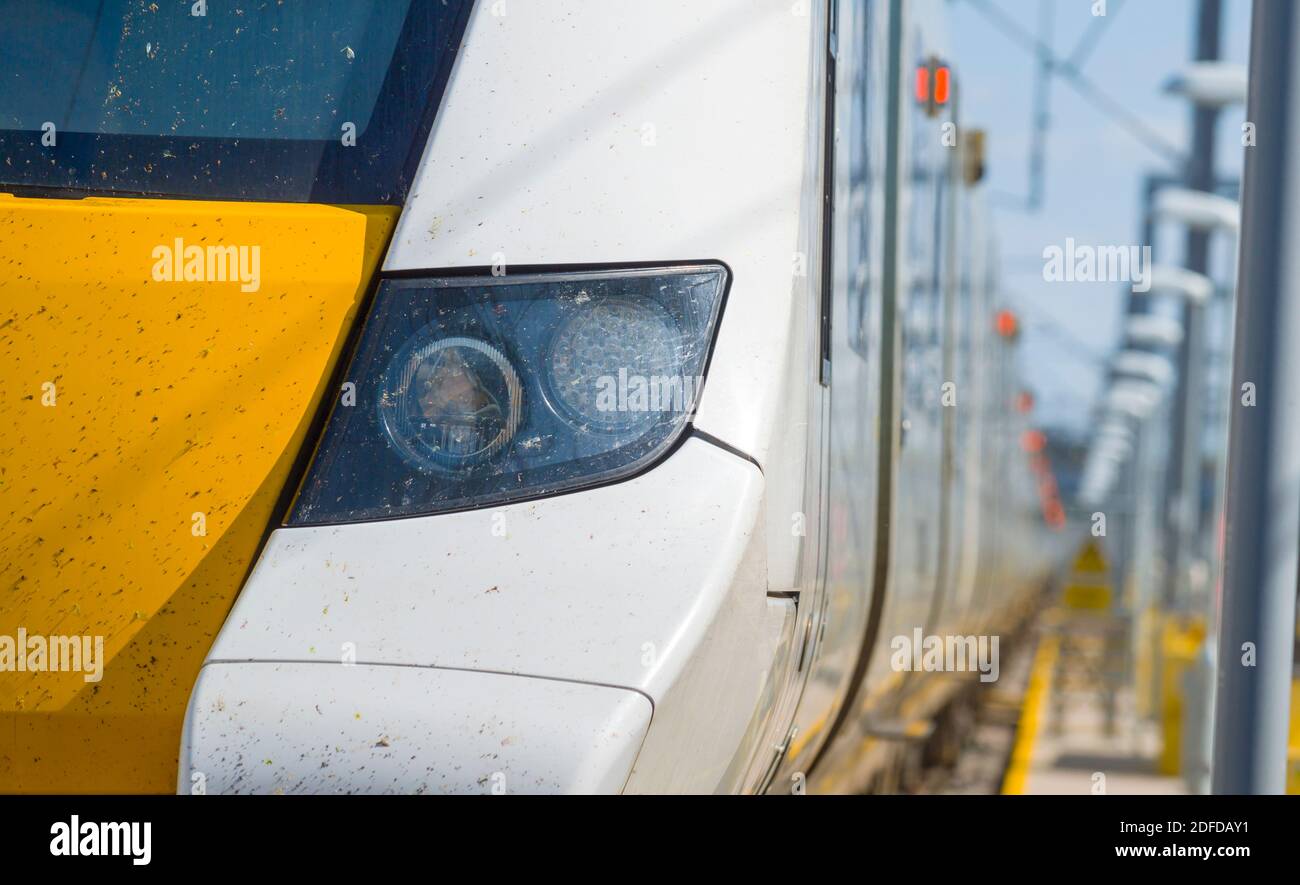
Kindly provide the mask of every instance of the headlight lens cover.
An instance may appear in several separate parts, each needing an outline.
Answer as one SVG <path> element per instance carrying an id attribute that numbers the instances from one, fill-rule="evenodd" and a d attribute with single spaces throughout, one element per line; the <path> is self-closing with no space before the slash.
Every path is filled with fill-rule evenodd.
<path id="1" fill-rule="evenodd" d="M 331 524 L 430 514 L 531 498 L 622 479 L 655 462 L 682 435 L 696 406 L 728 278 L 722 265 L 500 276 L 383 279 L 344 380 L 356 386 L 338 399 L 288 520 L 289 525 Z"/>

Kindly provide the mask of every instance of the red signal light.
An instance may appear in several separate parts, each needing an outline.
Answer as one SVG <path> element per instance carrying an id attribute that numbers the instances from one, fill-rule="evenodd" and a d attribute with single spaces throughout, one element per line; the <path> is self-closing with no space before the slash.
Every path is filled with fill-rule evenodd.
<path id="1" fill-rule="evenodd" d="M 928 116 L 937 116 L 940 108 L 949 104 L 952 96 L 952 76 L 950 67 L 933 58 L 918 66 L 915 71 L 914 90 L 914 97 L 918 105 L 924 107 Z"/>
<path id="2" fill-rule="evenodd" d="M 948 66 L 940 66 L 936 68 L 934 78 L 934 100 L 937 105 L 947 105 L 950 95 L 950 72 Z"/>
<path id="3" fill-rule="evenodd" d="M 995 319 L 995 327 L 997 332 L 1001 337 L 1010 339 L 1017 336 L 1019 329 L 1018 320 L 1015 314 L 1010 310 L 1004 309 L 997 312 Z"/>

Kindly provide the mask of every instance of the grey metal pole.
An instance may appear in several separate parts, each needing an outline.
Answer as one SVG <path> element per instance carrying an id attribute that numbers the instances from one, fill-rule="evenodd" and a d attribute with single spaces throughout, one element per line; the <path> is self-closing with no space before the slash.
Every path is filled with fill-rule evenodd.
<path id="1" fill-rule="evenodd" d="M 1219 661 L 1213 780 L 1214 793 L 1280 793 L 1284 791 L 1297 593 L 1297 549 L 1300 544 L 1300 254 L 1293 247 L 1300 235 L 1300 154 L 1293 147 L 1300 132 L 1300 69 L 1293 60 L 1300 45 L 1300 7 L 1290 2 L 1254 0 L 1247 119 L 1257 126 L 1257 145 L 1246 150 L 1233 363 L 1233 393 L 1226 492 L 1226 536 L 1223 597 L 1220 604 Z M 1255 385 L 1257 406 L 1247 407 L 1241 400 L 1243 384 Z"/>
<path id="2" fill-rule="evenodd" d="M 1037 78 L 1034 88 L 1033 130 L 1029 166 L 1029 192 L 1027 202 L 1027 210 L 1032 213 L 1041 211 L 1044 198 L 1046 140 L 1051 121 L 1050 110 L 1050 91 L 1053 72 L 1053 59 L 1047 51 L 1041 51 L 1039 57 Z M 1051 48 L 1053 40 L 1056 0 L 1040 0 L 1038 19 L 1038 39 L 1041 46 Z"/>
<path id="3" fill-rule="evenodd" d="M 1199 405 L 1205 379 L 1203 308 L 1188 299 L 1180 306 L 1185 334 L 1178 350 L 1177 365 L 1178 370 L 1171 425 L 1172 443 L 1169 477 L 1168 565 L 1164 595 L 1166 605 L 1173 603 L 1189 557 L 1197 542 L 1201 504 L 1201 439 L 1202 423 Z M 1215 133 L 1219 112 L 1214 106 L 1197 105 L 1193 113 L 1193 142 L 1187 169 L 1187 186 L 1195 191 L 1215 192 L 1214 155 Z M 1222 0 L 1199 0 L 1196 54 L 1197 61 L 1218 60 L 1220 52 Z M 1187 239 L 1185 267 L 1198 273 L 1207 274 L 1209 253 L 1209 233 L 1190 229 Z"/>

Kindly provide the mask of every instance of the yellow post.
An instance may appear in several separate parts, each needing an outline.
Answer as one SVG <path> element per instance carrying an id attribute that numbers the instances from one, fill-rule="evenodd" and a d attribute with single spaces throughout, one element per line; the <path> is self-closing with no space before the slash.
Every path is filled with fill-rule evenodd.
<path id="1" fill-rule="evenodd" d="M 1160 699 L 1162 746 L 1158 761 L 1158 769 L 1161 774 L 1177 776 L 1181 767 L 1181 737 L 1184 697 L 1184 675 L 1193 662 L 1205 637 L 1205 626 L 1201 618 L 1189 619 L 1175 615 L 1166 620 L 1161 639 L 1161 695 Z"/>
<path id="2" fill-rule="evenodd" d="M 1286 789 L 1286 793 L 1292 795 L 1300 795 L 1300 679 L 1293 679 L 1291 690 L 1291 709 L 1288 749 L 1288 759 Z"/>

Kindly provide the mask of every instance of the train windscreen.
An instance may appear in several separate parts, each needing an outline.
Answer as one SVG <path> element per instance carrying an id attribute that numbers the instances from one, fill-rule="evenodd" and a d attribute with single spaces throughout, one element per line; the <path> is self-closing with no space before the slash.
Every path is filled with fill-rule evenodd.
<path id="1" fill-rule="evenodd" d="M 157 3 L 145 0 L 0 0 L 0 187 L 237 199 L 375 203 L 401 202 L 415 158 L 463 30 L 469 0 L 338 0 Z"/>

